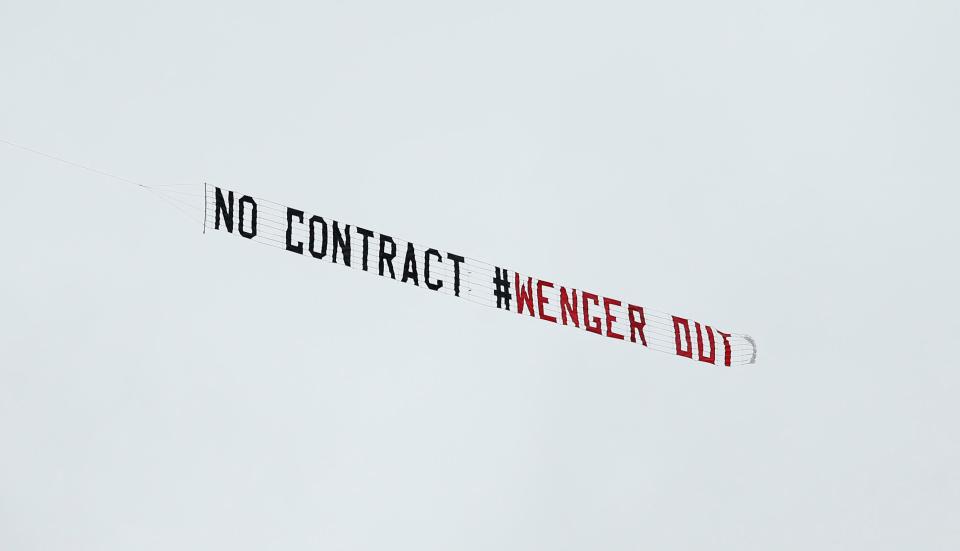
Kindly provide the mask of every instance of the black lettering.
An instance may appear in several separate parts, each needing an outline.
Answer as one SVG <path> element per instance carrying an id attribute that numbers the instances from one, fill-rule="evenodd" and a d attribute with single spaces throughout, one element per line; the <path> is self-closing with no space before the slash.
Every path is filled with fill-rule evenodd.
<path id="1" fill-rule="evenodd" d="M 216 202 L 215 229 L 219 229 L 221 221 L 221 212 L 224 216 L 223 221 L 228 232 L 232 234 L 234 221 L 233 217 L 234 197 L 233 191 L 228 191 L 228 198 L 225 202 L 221 189 L 217 186 L 216 191 Z"/>
<path id="2" fill-rule="evenodd" d="M 459 296 L 460 288 L 460 263 L 464 262 L 464 257 L 462 256 L 451 253 L 447 254 L 448 259 L 454 260 L 454 292 L 455 296 Z"/>
<path id="3" fill-rule="evenodd" d="M 362 257 L 362 268 L 364 271 L 368 271 L 368 258 L 369 246 L 368 239 L 373 236 L 374 232 L 356 226 L 356 232 L 363 236 Z"/>
<path id="4" fill-rule="evenodd" d="M 308 247 L 312 256 L 317 259 L 321 259 L 325 257 L 327 250 L 327 241 L 328 237 L 327 232 L 327 225 L 324 219 L 318 216 L 312 216 L 309 221 L 309 243 Z M 318 254 L 315 248 L 315 223 L 320 223 L 322 227 L 321 232 L 321 248 Z"/>
<path id="5" fill-rule="evenodd" d="M 338 250 L 342 249 L 343 264 L 349 267 L 352 261 L 351 252 L 350 224 L 346 225 L 344 230 L 345 238 L 341 233 L 337 221 L 333 221 L 333 245 L 332 260 L 335 264 L 337 261 L 337 254 Z"/>
<path id="6" fill-rule="evenodd" d="M 294 216 L 295 218 L 296 216 L 302 225 L 304 212 L 288 206 L 287 211 L 286 250 L 294 252 L 298 254 L 303 254 L 303 243 L 299 240 L 295 246 L 292 242 L 293 230 L 292 225 Z"/>
<path id="7" fill-rule="evenodd" d="M 404 263 L 403 273 L 401 282 L 405 282 L 409 279 L 412 279 L 415 285 L 419 287 L 419 278 L 417 270 L 416 257 L 414 246 L 412 243 L 408 242 Z"/>
<path id="8" fill-rule="evenodd" d="M 239 201 L 239 221 L 238 230 L 241 235 L 246 238 L 251 239 L 256 236 L 257 230 L 257 204 L 250 196 L 244 195 Z M 247 204 L 252 205 L 251 224 L 251 228 L 248 232 L 244 228 L 244 223 L 245 205 Z"/>
<path id="9" fill-rule="evenodd" d="M 385 272 L 384 267 L 385 261 L 389 269 L 391 278 L 396 280 L 394 269 L 392 262 L 396 255 L 396 245 L 393 239 L 389 236 L 380 233 L 379 248 L 379 275 L 383 276 Z M 391 250 L 388 254 L 385 250 L 385 245 L 389 242 Z"/>
<path id="10" fill-rule="evenodd" d="M 435 256 L 438 262 L 442 263 L 442 257 L 436 249 L 430 248 L 425 251 L 424 256 L 424 279 L 428 288 L 436 291 L 443 287 L 443 281 L 439 279 L 436 283 L 430 282 L 430 255 Z"/>

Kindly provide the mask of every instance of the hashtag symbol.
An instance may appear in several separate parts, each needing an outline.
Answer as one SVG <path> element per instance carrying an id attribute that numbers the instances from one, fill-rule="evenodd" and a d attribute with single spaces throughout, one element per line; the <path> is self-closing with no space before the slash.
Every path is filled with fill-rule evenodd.
<path id="1" fill-rule="evenodd" d="M 494 293 L 497 299 L 497 307 L 509 310 L 511 297 L 510 290 L 509 274 L 507 270 L 495 266 L 495 276 L 492 280 L 496 286 Z"/>

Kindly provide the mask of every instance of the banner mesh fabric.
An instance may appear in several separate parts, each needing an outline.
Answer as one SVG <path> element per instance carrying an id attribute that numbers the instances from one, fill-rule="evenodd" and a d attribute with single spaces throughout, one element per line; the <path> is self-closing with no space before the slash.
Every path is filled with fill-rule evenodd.
<path id="1" fill-rule="evenodd" d="M 204 184 L 204 228 L 223 232 L 319 261 L 370 273 L 477 304 L 574 328 L 706 364 L 724 367 L 756 363 L 756 345 L 748 335 L 723 330 L 689 318 L 647 308 L 639 304 L 560 284 L 452 252 L 421 245 L 390 235 L 317 215 L 269 200 Z"/>

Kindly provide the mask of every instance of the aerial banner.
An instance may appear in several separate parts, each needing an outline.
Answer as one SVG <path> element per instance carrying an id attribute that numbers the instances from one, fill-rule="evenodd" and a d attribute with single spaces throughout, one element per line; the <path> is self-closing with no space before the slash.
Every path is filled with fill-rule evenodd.
<path id="1" fill-rule="evenodd" d="M 689 318 L 650 309 L 639 304 L 520 273 L 509 268 L 477 260 L 455 252 L 417 244 L 394 236 L 317 215 L 272 201 L 205 184 L 204 228 L 225 232 L 311 259 L 373 274 L 484 306 L 586 331 L 601 336 L 692 360 L 698 363 L 724 367 L 755 363 L 756 347 L 752 338 Z"/>

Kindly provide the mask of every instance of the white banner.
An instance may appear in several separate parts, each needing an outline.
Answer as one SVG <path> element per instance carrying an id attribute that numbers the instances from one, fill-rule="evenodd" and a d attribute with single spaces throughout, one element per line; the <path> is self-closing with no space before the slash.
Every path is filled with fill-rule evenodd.
<path id="1" fill-rule="evenodd" d="M 725 331 L 692 319 L 646 308 L 642 305 L 541 279 L 452 252 L 419 245 L 390 235 L 330 219 L 265 199 L 205 185 L 204 227 L 232 234 L 312 259 L 374 274 L 485 306 L 532 317 L 711 365 L 726 366 L 756 363 L 756 345 L 748 335 Z"/>

